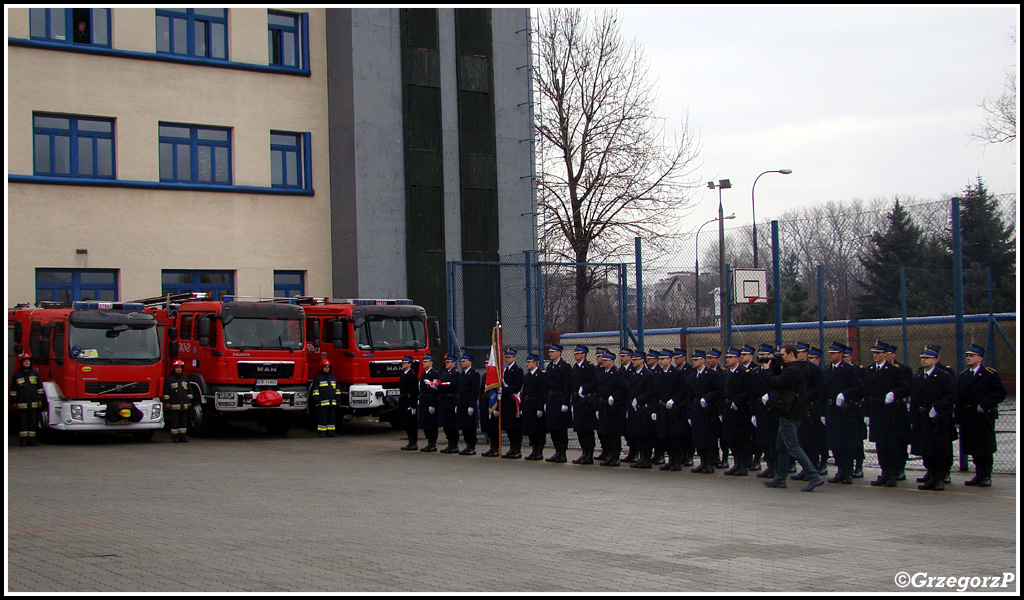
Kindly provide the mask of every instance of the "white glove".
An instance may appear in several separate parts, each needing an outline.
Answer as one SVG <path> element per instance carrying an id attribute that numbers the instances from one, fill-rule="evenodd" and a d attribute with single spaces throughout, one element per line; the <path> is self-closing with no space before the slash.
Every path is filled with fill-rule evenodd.
<path id="1" fill-rule="evenodd" d="M 670 399 L 666 404 L 666 408 L 668 409 L 672 409 L 674 406 L 675 405 L 674 400 L 672 400 Z"/>
<path id="2" fill-rule="evenodd" d="M 751 422 L 754 427 L 757 427 L 757 421 L 756 416 L 751 416 Z"/>
<path id="3" fill-rule="evenodd" d="M 820 418 L 822 425 L 826 425 L 826 418 L 825 416 L 821 416 Z"/>
<path id="4" fill-rule="evenodd" d="M 614 404 L 614 398 L 615 397 L 609 396 L 608 400 L 608 404 L 609 406 L 613 406 Z"/>
<path id="5" fill-rule="evenodd" d="M 429 414 L 435 414 L 435 407 L 431 406 L 427 408 L 429 409 L 428 410 Z"/>
<path id="6" fill-rule="evenodd" d="M 635 410 L 633 411 L 638 410 L 638 404 L 636 399 L 633 399 L 632 404 L 632 408 Z"/>
<path id="7" fill-rule="evenodd" d="M 717 417 L 719 418 L 720 422 L 724 422 L 724 416 L 719 415 L 721 416 Z"/>
<path id="8" fill-rule="evenodd" d="M 599 411 L 595 411 L 595 419 L 600 419 L 600 415 Z"/>
<path id="9" fill-rule="evenodd" d="M 769 400 L 769 396 L 767 393 L 763 395 L 761 399 L 763 404 L 766 406 Z"/>
<path id="10" fill-rule="evenodd" d="M 706 408 L 707 406 L 706 399 L 701 397 L 700 404 L 702 408 Z"/>
<path id="11" fill-rule="evenodd" d="M 436 390 L 439 386 L 439 382 L 436 378 L 435 380 L 432 380 L 429 384 L 431 388 Z"/>
<path id="12" fill-rule="evenodd" d="M 893 403 L 895 398 L 893 392 L 889 392 L 885 397 L 884 401 L 887 405 Z"/>
<path id="13" fill-rule="evenodd" d="M 469 407 L 468 410 L 468 415 L 471 416 L 474 414 L 474 409 L 471 407 Z"/>
<path id="14" fill-rule="evenodd" d="M 985 410 L 980 404 L 977 408 L 977 412 L 981 414 L 985 414 Z"/>
<path id="15" fill-rule="evenodd" d="M 651 416 L 652 421 L 657 421 L 657 415 L 656 413 L 652 413 Z"/>
<path id="16" fill-rule="evenodd" d="M 537 411 L 537 417 L 539 418 L 543 418 L 543 411 Z"/>
<path id="17" fill-rule="evenodd" d="M 692 427 L 692 419 L 687 419 L 688 424 Z"/>
<path id="18" fill-rule="evenodd" d="M 928 415 L 929 417 L 934 419 L 939 415 L 934 407 L 932 407 L 929 412 Z"/>
<path id="19" fill-rule="evenodd" d="M 864 420 L 865 425 L 870 425 L 870 417 L 866 416 L 865 415 Z"/>
<path id="20" fill-rule="evenodd" d="M 731 403 L 730 407 L 732 411 L 733 410 L 737 412 L 738 408 L 735 403 Z"/>
<path id="21" fill-rule="evenodd" d="M 569 408 L 569 406 L 565 405 L 561 405 L 561 412 L 566 413 L 564 412 L 568 412 Z"/>
<path id="22" fill-rule="evenodd" d="M 845 401 L 844 395 L 841 393 L 837 395 L 836 400 L 836 406 L 841 408 Z"/>
<path id="23" fill-rule="evenodd" d="M 413 408 L 411 408 L 410 411 L 412 415 L 415 415 L 417 413 L 417 409 Z"/>
<path id="24" fill-rule="evenodd" d="M 583 398 L 584 396 L 583 388 L 582 385 L 579 389 L 578 394 L 580 398 Z"/>

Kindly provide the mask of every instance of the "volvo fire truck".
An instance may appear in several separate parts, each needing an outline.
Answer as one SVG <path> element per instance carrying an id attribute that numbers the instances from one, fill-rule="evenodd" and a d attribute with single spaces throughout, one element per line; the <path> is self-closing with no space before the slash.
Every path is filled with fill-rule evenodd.
<path id="1" fill-rule="evenodd" d="M 221 422 L 237 420 L 256 421 L 274 435 L 284 435 L 290 430 L 293 415 L 306 412 L 308 400 L 306 358 L 304 346 L 304 309 L 294 303 L 247 301 L 228 296 L 218 301 L 209 300 L 201 294 L 185 294 L 192 298 L 173 297 L 145 299 L 148 311 L 167 328 L 166 375 L 174 358 L 179 358 L 185 363 L 184 372 L 200 402 L 192 406 L 189 417 L 189 431 L 199 435 L 209 435 Z"/>
<path id="2" fill-rule="evenodd" d="M 150 440 L 157 429 L 163 428 L 162 393 L 164 371 L 156 318 L 144 311 L 143 305 L 130 303 L 92 302 L 57 303 L 45 302 L 38 307 L 19 306 L 8 311 L 8 325 L 15 355 L 28 351 L 41 378 L 45 395 L 44 405 L 39 417 L 38 430 L 44 438 L 49 431 L 130 433 L 138 440 Z"/>
<path id="3" fill-rule="evenodd" d="M 307 321 L 306 349 L 308 370 L 306 377 L 311 381 L 320 369 L 320 363 L 325 358 L 330 360 L 340 391 L 339 414 L 347 418 L 358 416 L 376 416 L 383 422 L 398 426 L 398 387 L 402 357 L 414 357 L 418 369 L 424 355 L 441 344 L 437 319 L 427 316 L 425 310 L 408 299 L 336 299 L 307 297 L 296 299 L 304 308 Z M 315 414 L 316 407 L 309 407 Z"/>

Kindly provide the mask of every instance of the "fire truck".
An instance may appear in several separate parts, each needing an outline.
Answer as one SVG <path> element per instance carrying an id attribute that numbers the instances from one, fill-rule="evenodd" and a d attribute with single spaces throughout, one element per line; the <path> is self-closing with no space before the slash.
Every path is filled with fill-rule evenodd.
<path id="1" fill-rule="evenodd" d="M 428 317 L 425 310 L 408 299 L 354 299 L 298 298 L 298 302 L 304 307 L 307 323 L 306 353 L 308 370 L 306 378 L 311 381 L 316 375 L 324 358 L 329 359 L 340 390 L 339 414 L 346 418 L 357 416 L 376 416 L 383 422 L 398 426 L 398 387 L 402 357 L 411 355 L 416 361 L 416 368 L 431 348 L 440 348 L 440 334 L 436 318 Z M 315 413 L 317 407 L 310 406 L 310 412 Z"/>
<path id="2" fill-rule="evenodd" d="M 156 319 L 144 311 L 143 305 L 130 303 L 93 302 L 56 303 L 43 301 L 38 308 L 23 306 L 8 310 L 8 326 L 14 354 L 29 353 L 43 383 L 45 398 L 37 429 L 42 437 L 55 431 L 74 432 L 108 432 L 129 433 L 139 440 L 149 440 L 163 425 L 162 401 L 163 369 L 161 350 Z"/>
<path id="3" fill-rule="evenodd" d="M 165 377 L 169 372 L 173 359 L 180 358 L 185 363 L 184 372 L 199 402 L 192 406 L 189 417 L 189 431 L 199 435 L 209 435 L 221 423 L 228 421 L 256 421 L 274 435 L 284 435 L 290 430 L 293 415 L 306 413 L 308 401 L 306 355 L 304 348 L 305 310 L 293 302 L 244 301 L 230 295 L 214 302 L 201 294 L 185 294 L 141 300 L 160 324 L 166 327 L 166 344 Z"/>

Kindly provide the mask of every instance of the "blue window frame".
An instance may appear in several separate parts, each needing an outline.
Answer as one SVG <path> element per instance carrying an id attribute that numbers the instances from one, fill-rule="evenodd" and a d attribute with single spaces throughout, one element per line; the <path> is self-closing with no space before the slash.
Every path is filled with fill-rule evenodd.
<path id="1" fill-rule="evenodd" d="M 113 119 L 41 113 L 33 113 L 33 167 L 35 175 L 115 179 L 114 124 Z"/>
<path id="2" fill-rule="evenodd" d="M 159 176 L 161 182 L 184 183 L 201 183 L 230 185 L 232 180 L 231 157 L 231 140 L 230 129 L 180 124 L 159 123 Z"/>
<path id="3" fill-rule="evenodd" d="M 304 283 L 304 271 L 274 271 L 274 297 L 283 298 L 305 296 Z"/>
<path id="4" fill-rule="evenodd" d="M 36 268 L 36 302 L 46 301 L 61 302 L 84 301 L 92 300 L 113 302 L 118 300 L 118 271 L 98 269 L 64 269 Z"/>
<path id="5" fill-rule="evenodd" d="M 308 60 L 308 48 L 306 44 L 306 15 L 276 11 L 268 11 L 268 59 L 270 65 L 293 69 L 301 69 L 307 66 Z"/>
<path id="6" fill-rule="evenodd" d="M 110 9 L 70 8 L 30 8 L 30 39 L 71 44 L 84 44 L 111 48 L 110 17 Z"/>
<path id="7" fill-rule="evenodd" d="M 192 57 L 226 61 L 228 57 L 227 20 L 227 9 L 207 8 L 187 9 L 161 8 L 156 10 L 156 22 L 157 52 Z"/>
<path id="8" fill-rule="evenodd" d="M 307 134 L 271 131 L 271 187 L 301 189 L 307 186 L 309 180 L 307 165 L 308 160 Z"/>
<path id="9" fill-rule="evenodd" d="M 218 300 L 227 295 L 234 295 L 234 272 L 218 270 L 162 270 L 162 294 L 189 292 L 207 292 L 213 300 Z"/>

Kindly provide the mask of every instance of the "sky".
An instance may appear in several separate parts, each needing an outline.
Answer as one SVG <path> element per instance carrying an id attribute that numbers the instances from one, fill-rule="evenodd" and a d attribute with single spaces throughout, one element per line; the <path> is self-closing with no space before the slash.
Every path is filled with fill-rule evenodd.
<path id="1" fill-rule="evenodd" d="M 968 138 L 985 120 L 979 102 L 1002 92 L 1007 70 L 1017 65 L 1017 47 L 1009 40 L 1019 24 L 1020 6 L 719 6 L 618 8 L 622 34 L 643 44 L 657 82 L 661 113 L 676 130 L 687 113 L 702 142 L 702 164 L 697 177 L 705 186 L 695 191 L 695 207 L 682 223 L 688 232 L 717 215 L 719 191 L 705 188 L 708 180 L 730 179 L 733 187 L 722 191 L 724 214 L 737 213 L 730 227 L 751 223 L 751 186 L 762 171 L 792 169 L 792 175 L 766 174 L 757 182 L 755 197 L 757 222 L 779 217 L 785 210 L 820 201 L 905 197 L 937 200 L 955 195 L 981 175 L 993 195 L 1018 191 L 1019 144 L 985 146 Z"/>

